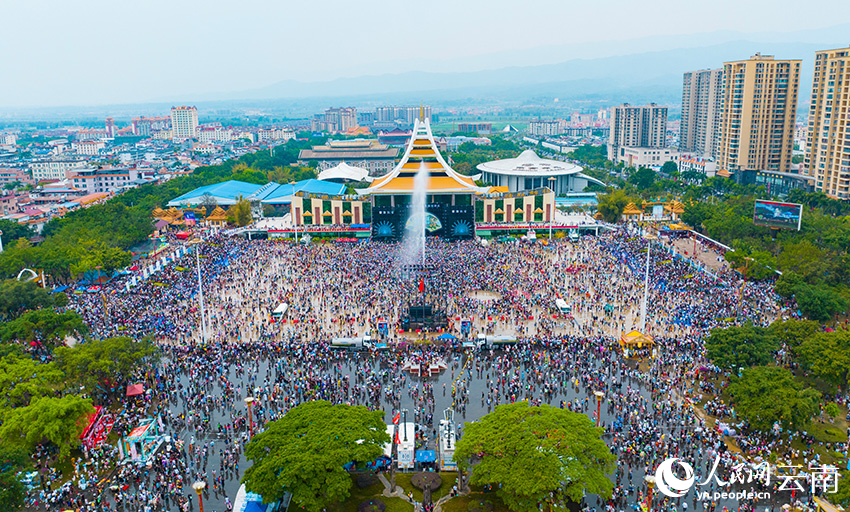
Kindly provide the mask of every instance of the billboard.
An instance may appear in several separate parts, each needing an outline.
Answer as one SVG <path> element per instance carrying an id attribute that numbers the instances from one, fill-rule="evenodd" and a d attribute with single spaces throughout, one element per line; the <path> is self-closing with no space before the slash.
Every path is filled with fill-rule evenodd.
<path id="1" fill-rule="evenodd" d="M 799 230 L 801 225 L 802 209 L 802 205 L 793 203 L 783 203 L 771 201 L 759 200 L 755 200 L 753 224 L 774 228 L 790 229 Z"/>

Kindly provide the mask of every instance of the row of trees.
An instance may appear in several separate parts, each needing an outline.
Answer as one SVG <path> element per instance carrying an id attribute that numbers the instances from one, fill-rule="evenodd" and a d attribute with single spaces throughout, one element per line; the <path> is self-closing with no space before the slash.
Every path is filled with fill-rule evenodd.
<path id="1" fill-rule="evenodd" d="M 718 367 L 732 372 L 735 376 L 729 390 L 734 399 L 738 412 L 757 430 L 768 430 L 776 422 L 786 428 L 803 429 L 817 412 L 823 392 L 832 394 L 838 391 L 846 392 L 850 376 L 850 331 L 842 330 L 825 332 L 817 322 L 792 319 L 774 322 L 767 328 L 746 325 L 713 330 L 706 340 L 706 355 Z M 792 363 L 811 378 L 810 382 L 816 387 L 806 386 L 787 369 L 774 366 L 779 350 L 784 349 L 785 363 Z"/>
<path id="2" fill-rule="evenodd" d="M 506 505 L 516 511 L 537 511 L 542 502 L 564 510 L 568 502 L 578 503 L 585 494 L 596 494 L 609 499 L 614 485 L 608 476 L 615 470 L 615 458 L 601 438 L 602 429 L 595 427 L 586 415 L 544 405 L 533 407 L 524 401 L 497 407 L 477 422 L 467 423 L 464 436 L 456 443 L 454 457 L 461 471 L 472 471 L 470 482 L 479 485 L 493 485 Z M 350 462 L 363 463 L 373 461 L 382 454 L 382 446 L 391 441 L 385 431 L 382 411 L 370 411 L 363 406 L 333 405 L 325 401 L 313 401 L 298 405 L 280 419 L 271 423 L 246 446 L 246 456 L 254 462 L 242 478 L 248 490 L 262 495 L 267 502 L 279 501 L 289 491 L 294 503 L 308 511 L 318 511 L 347 500 L 353 480 L 342 467 Z"/>
<path id="3" fill-rule="evenodd" d="M 93 403 L 107 404 L 121 396 L 142 365 L 155 362 L 157 350 L 149 340 L 137 342 L 125 337 L 86 341 L 88 329 L 78 313 L 63 310 L 69 301 L 63 293 L 49 294 L 33 282 L 20 282 L 13 279 L 0 282 L 0 380 L 0 498 L 12 511 L 22 506 L 26 492 L 16 474 L 29 468 L 28 453 L 38 445 L 49 444 L 56 448 L 60 458 L 66 458 L 79 446 L 86 419 L 94 410 Z M 74 339 L 73 346 L 65 346 Z"/>

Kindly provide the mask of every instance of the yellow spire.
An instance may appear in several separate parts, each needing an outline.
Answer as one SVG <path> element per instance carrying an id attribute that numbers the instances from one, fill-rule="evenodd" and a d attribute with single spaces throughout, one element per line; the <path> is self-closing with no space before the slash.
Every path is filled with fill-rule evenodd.
<path id="1" fill-rule="evenodd" d="M 421 103 L 420 110 L 420 121 L 424 122 L 424 104 Z"/>

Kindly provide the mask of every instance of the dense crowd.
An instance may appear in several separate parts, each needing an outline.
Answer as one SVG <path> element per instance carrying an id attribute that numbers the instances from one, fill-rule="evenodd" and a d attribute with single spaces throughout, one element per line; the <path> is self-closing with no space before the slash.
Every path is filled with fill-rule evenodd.
<path id="1" fill-rule="evenodd" d="M 701 473 L 717 459 L 723 472 L 745 460 L 727 448 L 723 438 L 692 405 L 704 395 L 714 397 L 713 368 L 703 359 L 702 340 L 710 329 L 746 320 L 763 326 L 782 315 L 769 285 L 745 283 L 732 271 L 704 274 L 656 243 L 650 252 L 647 319 L 641 319 L 647 242 L 624 233 L 611 233 L 571 243 L 559 240 L 549 245 L 510 243 L 485 246 L 474 241 L 452 242 L 428 239 L 424 299 L 447 311 L 450 331 L 461 338 L 460 319 L 472 319 L 475 332 L 516 335 L 520 343 L 504 351 L 462 351 L 450 344 L 405 344 L 412 334 L 399 332 L 407 306 L 420 300 L 419 277 L 399 265 L 393 243 L 307 244 L 211 236 L 200 246 L 200 255 L 187 254 L 126 292 L 126 276 L 105 286 L 106 312 L 101 294 L 76 295 L 72 305 L 89 323 L 95 336 L 152 336 L 164 349 L 161 364 L 147 372 L 148 400 L 124 410 L 115 428 L 124 434 L 143 417 L 159 416 L 170 439 L 149 466 L 123 466 L 121 472 L 82 491 L 75 487 L 34 496 L 33 503 L 46 510 L 60 503 L 86 510 L 188 510 L 195 506 L 191 482 L 207 481 L 206 511 L 228 511 L 245 463 L 242 451 L 251 429 L 243 399 L 254 396 L 253 429 L 259 429 L 303 401 L 322 399 L 337 403 L 363 404 L 386 413 L 387 422 L 397 411 L 406 410 L 418 425 L 417 446 L 433 446 L 438 422 L 444 409 L 453 408 L 461 437 L 463 421 L 475 420 L 499 404 L 522 400 L 569 409 L 595 417 L 595 390 L 604 394 L 601 422 L 607 442 L 618 458 L 613 499 L 602 503 L 588 496 L 587 506 L 614 511 L 637 507 L 647 491 L 642 477 L 666 458 L 675 456 L 692 461 Z M 379 320 L 389 323 L 389 351 L 370 354 L 330 351 L 330 338 L 375 333 Z M 644 332 L 655 337 L 660 354 L 643 365 L 623 357 L 618 342 L 621 335 L 645 323 Z M 446 372 L 429 380 L 415 377 L 401 369 L 410 358 L 446 360 Z M 752 511 L 755 502 L 698 501 L 694 492 L 691 506 L 711 510 L 727 506 Z M 196 264 L 202 274 L 207 344 L 203 343 L 197 287 Z M 775 446 L 750 436 L 740 440 L 748 453 Z M 687 509 L 686 499 L 657 498 L 664 510 Z M 704 410 L 719 416 L 729 413 L 718 400 L 710 400 Z M 273 320 L 270 313 L 282 302 L 289 307 L 287 316 Z M 555 298 L 564 299 L 572 310 L 567 314 L 554 308 Z"/>

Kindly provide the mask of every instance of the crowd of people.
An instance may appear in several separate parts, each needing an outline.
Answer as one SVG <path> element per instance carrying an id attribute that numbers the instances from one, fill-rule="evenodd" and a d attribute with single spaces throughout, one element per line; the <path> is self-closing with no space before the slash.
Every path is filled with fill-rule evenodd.
<path id="1" fill-rule="evenodd" d="M 718 400 L 710 400 L 702 410 L 694 406 L 704 396 L 716 396 L 715 369 L 703 358 L 702 341 L 710 329 L 745 321 L 763 325 L 791 313 L 778 307 L 770 285 L 745 283 L 731 270 L 709 276 L 655 244 L 649 253 L 646 318 L 642 318 L 647 257 L 647 241 L 622 233 L 608 233 L 574 242 L 481 244 L 475 241 L 428 240 L 424 276 L 399 264 L 397 244 L 368 242 L 352 244 L 303 244 L 212 235 L 189 253 L 126 291 L 127 276 L 105 285 L 105 293 L 74 295 L 71 306 L 85 318 L 95 336 L 151 336 L 164 349 L 161 363 L 145 372 L 150 399 L 125 409 L 114 429 L 125 435 L 143 417 L 160 417 L 168 440 L 148 466 L 124 465 L 119 473 L 81 489 L 73 485 L 58 495 L 44 490 L 32 494 L 33 509 L 49 510 L 58 503 L 86 511 L 192 510 L 197 500 L 191 482 L 206 481 L 205 511 L 228 511 L 246 463 L 242 450 L 250 435 L 304 401 L 321 399 L 384 410 L 387 420 L 404 409 L 418 425 L 417 446 L 433 447 L 443 410 L 452 408 L 460 437 L 464 421 L 476 420 L 499 404 L 527 400 L 533 404 L 545 403 L 596 417 L 596 391 L 603 392 L 602 415 L 596 420 L 605 430 L 604 438 L 617 457 L 614 498 L 603 502 L 588 496 L 587 507 L 614 512 L 637 508 L 648 492 L 643 478 L 667 457 L 681 457 L 706 472 L 717 459 L 723 472 L 747 459 L 727 447 L 723 433 L 709 427 L 706 414 L 721 416 L 729 413 Z M 424 335 L 399 331 L 408 307 L 423 300 L 447 312 L 449 332 L 461 339 L 479 333 L 514 335 L 519 343 L 504 350 L 459 351 L 459 344 L 436 343 L 437 332 L 424 333 L 431 343 L 407 343 Z M 657 358 L 642 362 L 623 357 L 619 336 L 635 328 L 655 338 Z M 390 350 L 368 354 L 329 350 L 332 337 L 369 334 L 385 339 Z M 411 358 L 445 360 L 448 368 L 441 374 L 425 380 L 402 371 L 402 365 Z M 755 502 L 698 501 L 694 492 L 691 507 L 753 510 Z M 655 504 L 665 510 L 687 509 L 687 500 L 658 497 Z M 751 455 L 751 446 L 774 447 L 747 437 L 742 446 Z M 276 319 L 271 314 L 281 302 L 289 307 L 286 315 Z M 569 314 L 554 307 L 556 297 L 569 303 Z M 203 284 L 203 307 L 198 297 L 198 264 Z M 255 397 L 251 420 L 243 399 Z M 769 508 L 791 500 L 778 493 Z M 468 334 L 460 331 L 464 318 L 474 326 Z M 377 330 L 380 321 L 391 327 L 383 337 Z"/>

